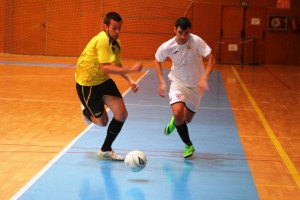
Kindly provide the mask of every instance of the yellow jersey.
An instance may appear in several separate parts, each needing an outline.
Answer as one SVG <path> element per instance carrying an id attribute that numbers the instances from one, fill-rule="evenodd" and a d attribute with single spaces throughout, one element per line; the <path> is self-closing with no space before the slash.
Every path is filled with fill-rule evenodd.
<path id="1" fill-rule="evenodd" d="M 120 54 L 121 46 L 119 39 L 111 43 L 107 34 L 103 31 L 102 31 L 91 39 L 81 54 L 78 60 L 77 65 L 75 76 L 75 79 L 78 84 L 85 86 L 92 86 L 100 84 L 109 79 L 109 75 L 103 72 L 100 66 L 101 63 L 113 63 L 117 65 L 121 65 L 121 58 Z"/>

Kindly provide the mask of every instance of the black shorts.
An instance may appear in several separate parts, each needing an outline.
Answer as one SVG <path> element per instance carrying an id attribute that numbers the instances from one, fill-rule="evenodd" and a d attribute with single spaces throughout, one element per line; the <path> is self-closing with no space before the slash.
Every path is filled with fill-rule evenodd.
<path id="1" fill-rule="evenodd" d="M 85 108 L 85 112 L 89 112 L 93 117 L 98 118 L 102 116 L 104 110 L 104 106 L 103 97 L 105 95 L 113 96 L 122 98 L 122 96 L 117 87 L 115 83 L 112 79 L 108 79 L 108 80 L 98 85 L 92 86 L 83 86 L 77 83 L 76 82 L 76 87 L 77 93 L 82 104 Z"/>

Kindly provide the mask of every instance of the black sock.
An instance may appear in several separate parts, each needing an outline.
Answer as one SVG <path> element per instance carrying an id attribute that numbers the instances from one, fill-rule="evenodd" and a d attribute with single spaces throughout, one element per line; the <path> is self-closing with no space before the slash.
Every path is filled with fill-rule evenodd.
<path id="1" fill-rule="evenodd" d="M 101 149 L 103 151 L 110 151 L 112 150 L 111 145 L 112 147 L 112 144 L 118 135 L 121 130 L 124 123 L 124 122 L 119 121 L 113 118 L 110 123 L 107 130 L 107 134 Z"/>
<path id="2" fill-rule="evenodd" d="M 189 136 L 188 128 L 185 122 L 183 124 L 178 126 L 176 125 L 175 124 L 178 133 L 184 143 L 188 145 L 192 145 L 192 143 Z"/>

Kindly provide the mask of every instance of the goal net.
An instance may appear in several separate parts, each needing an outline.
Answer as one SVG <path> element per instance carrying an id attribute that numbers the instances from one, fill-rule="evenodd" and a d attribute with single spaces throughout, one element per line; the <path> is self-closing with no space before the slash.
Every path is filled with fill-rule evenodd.
<path id="1" fill-rule="evenodd" d="M 89 40 L 103 28 L 103 19 L 106 13 L 111 11 L 115 11 L 121 14 L 124 22 L 122 28 L 120 38 L 122 45 L 122 57 L 129 59 L 153 59 L 155 51 L 161 43 L 174 36 L 173 28 L 175 20 L 181 16 L 190 16 L 191 10 L 192 0 L 166 0 L 162 1 L 154 0 L 116 0 L 112 1 L 108 0 L 62 0 L 0 0 L 0 53 L 55 56 L 79 56 L 82 51 Z"/>

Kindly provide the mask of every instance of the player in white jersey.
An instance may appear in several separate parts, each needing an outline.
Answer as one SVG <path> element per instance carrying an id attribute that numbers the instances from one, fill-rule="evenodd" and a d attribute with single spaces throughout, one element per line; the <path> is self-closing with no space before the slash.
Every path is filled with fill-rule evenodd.
<path id="1" fill-rule="evenodd" d="M 189 19 L 185 17 L 182 17 L 176 20 L 174 30 L 176 36 L 161 45 L 156 52 L 155 57 L 155 68 L 160 84 L 158 89 L 158 93 L 161 97 L 165 96 L 166 85 L 163 77 L 162 68 L 162 63 L 168 56 L 172 62 L 172 67 L 168 77 L 171 82 L 169 94 L 169 99 L 173 115 L 170 121 L 164 131 L 166 135 L 171 134 L 176 128 L 178 133 L 185 145 L 185 147 L 183 155 L 185 159 L 191 158 L 195 150 L 189 135 L 188 128 L 186 124 L 191 122 L 200 104 L 203 95 L 205 91 L 208 91 L 208 79 L 215 65 L 215 59 L 211 52 L 211 48 L 198 36 L 191 33 L 191 23 Z M 203 63 L 203 58 L 207 59 L 207 66 L 205 67 Z"/>

